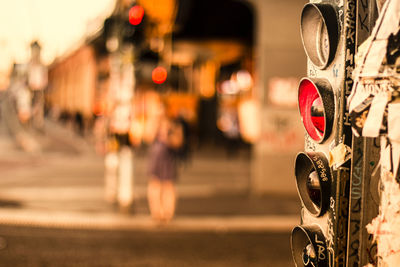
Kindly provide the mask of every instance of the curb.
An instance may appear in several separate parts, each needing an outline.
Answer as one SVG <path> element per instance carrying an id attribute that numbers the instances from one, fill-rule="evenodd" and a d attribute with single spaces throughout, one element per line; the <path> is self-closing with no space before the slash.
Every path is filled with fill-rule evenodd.
<path id="1" fill-rule="evenodd" d="M 91 214 L 87 213 L 69 212 L 50 212 L 26 210 L 22 210 L 0 209 L 0 225 L 9 225 L 31 227 L 57 228 L 66 229 L 89 230 L 129 230 L 152 231 L 174 231 L 187 232 L 206 231 L 229 232 L 258 232 L 262 231 L 269 232 L 289 232 L 293 227 L 299 223 L 299 217 L 291 215 L 287 216 L 236 216 L 224 217 L 208 216 L 190 217 L 178 216 L 172 220 L 169 224 L 161 225 L 153 221 L 150 216 L 144 215 L 115 214 L 105 213 L 95 213 Z"/>

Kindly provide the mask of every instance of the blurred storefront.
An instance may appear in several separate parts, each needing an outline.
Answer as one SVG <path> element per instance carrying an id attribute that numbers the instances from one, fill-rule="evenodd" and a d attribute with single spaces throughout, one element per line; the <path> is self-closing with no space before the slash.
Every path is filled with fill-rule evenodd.
<path id="1" fill-rule="evenodd" d="M 252 187 L 254 191 L 262 193 L 266 192 L 296 194 L 296 188 L 292 169 L 296 153 L 304 148 L 304 131 L 300 121 L 297 106 L 297 88 L 300 78 L 305 75 L 306 57 L 303 50 L 299 31 L 299 23 L 301 11 L 306 1 L 273 1 L 253 0 L 256 21 L 255 64 L 257 76 L 255 89 L 261 108 L 261 135 L 253 150 Z"/>
<path id="2" fill-rule="evenodd" d="M 49 74 L 50 88 L 47 94 L 47 103 L 53 116 L 57 117 L 69 115 L 74 117 L 77 113 L 88 119 L 92 118 L 93 113 L 96 89 L 96 77 L 98 70 L 95 52 L 91 45 L 84 45 L 67 57 L 59 59 L 50 67 Z"/>
<path id="3" fill-rule="evenodd" d="M 173 117 L 181 116 L 190 124 L 197 144 L 219 146 L 222 140 L 237 140 L 252 151 L 252 164 L 251 191 L 262 193 L 267 192 L 282 192 L 293 193 L 295 189 L 291 169 L 286 166 L 293 163 L 295 152 L 303 148 L 303 131 L 298 119 L 297 104 L 297 82 L 305 73 L 305 57 L 301 44 L 298 27 L 299 14 L 304 2 L 300 1 L 245 0 L 241 1 L 229 0 L 140 0 L 136 2 L 143 6 L 145 12 L 143 37 L 140 42 L 134 44 L 136 56 L 133 60 L 136 77 L 133 100 L 132 141 L 137 144 L 152 142 L 155 132 L 155 118 L 161 103 L 165 104 L 168 114 Z M 110 60 L 106 45 L 105 30 L 88 38 L 86 43 L 74 52 L 56 61 L 50 68 L 50 89 L 47 95 L 47 105 L 50 113 L 56 117 L 81 115 L 89 128 L 95 119 L 109 112 Z M 157 84 L 152 80 L 151 73 L 159 65 L 167 70 L 167 81 Z"/>

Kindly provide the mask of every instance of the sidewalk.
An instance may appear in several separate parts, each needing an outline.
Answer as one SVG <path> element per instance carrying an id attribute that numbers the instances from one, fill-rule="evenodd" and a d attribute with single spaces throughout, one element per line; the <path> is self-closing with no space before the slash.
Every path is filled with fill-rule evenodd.
<path id="1" fill-rule="evenodd" d="M 56 143 L 63 138 L 57 132 L 57 138 L 49 138 L 48 150 L 39 155 L 30 155 L 18 150 L 6 136 L 0 136 L 0 170 L 1 174 L 0 185 L 0 224 L 10 224 L 68 228 L 133 229 L 153 230 L 158 229 L 149 216 L 146 197 L 146 158 L 144 153 L 137 153 L 134 160 L 135 170 L 135 201 L 131 214 L 120 214 L 116 208 L 104 201 L 103 158 L 89 150 L 65 149 L 67 145 Z M 250 231 L 254 230 L 289 231 L 298 221 L 300 202 L 296 196 L 287 196 L 273 195 L 256 197 L 248 194 L 248 189 L 250 170 L 250 159 L 244 155 L 232 158 L 226 158 L 223 151 L 203 149 L 194 153 L 192 162 L 182 169 L 177 189 L 179 197 L 176 217 L 166 229 L 171 230 L 203 230 Z"/>

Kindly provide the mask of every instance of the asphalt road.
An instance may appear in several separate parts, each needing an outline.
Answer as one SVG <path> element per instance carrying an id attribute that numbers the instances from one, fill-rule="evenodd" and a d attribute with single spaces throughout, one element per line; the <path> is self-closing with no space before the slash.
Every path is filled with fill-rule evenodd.
<path id="1" fill-rule="evenodd" d="M 84 230 L 77 230 L 5 226 L 0 226 L 0 248 L 0 266 L 90 266 L 218 266 L 261 266 L 282 267 L 293 266 L 290 253 L 289 233 L 265 232 L 240 232 L 206 231 L 201 232 L 173 231 L 161 228 L 150 231 L 134 231 Z"/>
<path id="2" fill-rule="evenodd" d="M 151 224 L 146 199 L 146 158 L 138 153 L 135 158 L 136 201 L 131 214 L 121 214 L 103 200 L 104 188 L 103 159 L 90 152 L 67 151 L 56 142 L 49 143 L 48 147 L 53 149 L 39 155 L 28 155 L 16 150 L 8 140 L 0 138 L 0 225 L 0 266 L 38 266 L 42 267 L 53 266 L 123 266 L 253 266 L 282 267 L 293 266 L 289 243 L 290 229 L 298 222 L 299 202 L 297 195 L 281 195 L 253 196 L 248 194 L 250 167 L 250 159 L 246 154 L 233 158 L 227 158 L 219 151 L 200 151 L 183 170 L 178 185 L 179 200 L 176 219 L 167 227 L 156 227 Z"/>

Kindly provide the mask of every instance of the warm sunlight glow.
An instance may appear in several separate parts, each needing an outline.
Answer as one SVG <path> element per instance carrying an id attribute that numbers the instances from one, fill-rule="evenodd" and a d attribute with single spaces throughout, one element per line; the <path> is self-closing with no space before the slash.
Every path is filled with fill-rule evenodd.
<path id="1" fill-rule="evenodd" d="M 0 0 L 0 34 L 0 72 L 3 72 L 10 68 L 12 62 L 24 63 L 28 61 L 30 54 L 29 50 L 30 44 L 33 40 L 37 39 L 42 47 L 42 60 L 47 64 L 51 63 L 55 57 L 63 55 L 84 40 L 85 36 L 92 34 L 102 27 L 103 18 L 107 17 L 112 11 L 116 0 L 15 0 L 11 1 L 7 0 Z"/>

